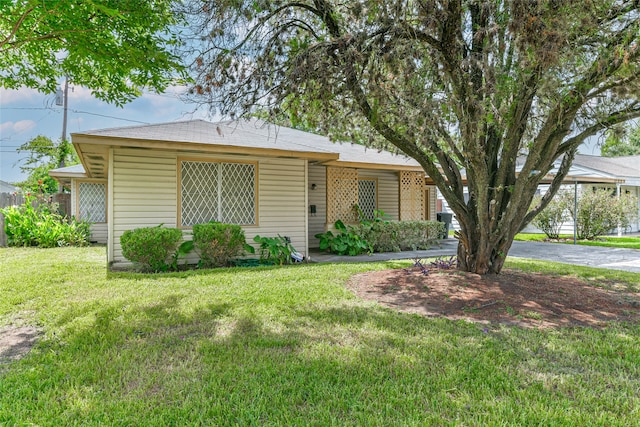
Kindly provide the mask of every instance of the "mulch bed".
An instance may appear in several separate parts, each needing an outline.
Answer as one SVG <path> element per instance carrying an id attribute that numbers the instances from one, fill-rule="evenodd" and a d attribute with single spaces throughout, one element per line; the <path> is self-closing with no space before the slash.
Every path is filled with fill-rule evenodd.
<path id="1" fill-rule="evenodd" d="M 432 270 L 425 276 L 417 267 L 408 269 L 375 271 L 354 275 L 347 285 L 360 298 L 377 301 L 382 305 L 402 312 L 415 313 L 430 317 L 444 317 L 450 319 L 461 319 L 490 324 L 508 324 L 536 328 L 548 328 L 564 326 L 604 327 L 610 322 L 638 322 L 640 318 L 640 293 L 624 292 L 608 289 L 605 282 L 599 287 L 574 277 L 559 277 L 504 269 L 501 274 L 485 276 L 453 270 Z"/>

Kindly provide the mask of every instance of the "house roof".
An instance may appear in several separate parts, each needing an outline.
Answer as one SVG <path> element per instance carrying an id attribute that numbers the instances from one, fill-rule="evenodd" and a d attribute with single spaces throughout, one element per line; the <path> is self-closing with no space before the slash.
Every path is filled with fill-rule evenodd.
<path id="1" fill-rule="evenodd" d="M 334 143 L 327 137 L 267 123 L 254 119 L 250 120 L 225 121 L 214 123 L 202 120 L 183 121 L 149 125 L 112 128 L 72 134 L 72 139 L 89 177 L 106 178 L 106 169 L 108 160 L 108 147 L 136 147 L 194 152 L 254 155 L 259 156 L 304 158 L 324 164 L 356 167 L 401 170 L 422 170 L 419 164 L 411 158 L 350 143 Z"/>
<path id="2" fill-rule="evenodd" d="M 640 155 L 616 157 L 605 157 L 589 155 L 576 154 L 573 164 L 576 166 L 586 168 L 613 176 L 614 177 L 621 177 L 640 178 Z"/>
<path id="3" fill-rule="evenodd" d="M 11 184 L 0 180 L 0 193 L 12 193 L 18 191 L 18 188 Z"/>

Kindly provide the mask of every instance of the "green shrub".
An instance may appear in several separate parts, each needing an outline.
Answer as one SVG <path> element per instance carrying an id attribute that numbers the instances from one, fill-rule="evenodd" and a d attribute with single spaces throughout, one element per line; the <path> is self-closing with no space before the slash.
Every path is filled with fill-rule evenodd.
<path id="1" fill-rule="evenodd" d="M 375 220 L 365 222 L 353 227 L 353 232 L 363 240 L 368 242 L 372 248 L 374 252 L 393 252 L 405 250 L 413 250 L 428 249 L 444 230 L 444 223 L 433 221 L 395 221 Z"/>
<path id="2" fill-rule="evenodd" d="M 243 254 L 248 250 L 254 249 L 247 245 L 244 232 L 239 225 L 226 224 L 214 222 L 203 224 L 197 224 L 193 226 L 193 239 L 196 250 L 200 253 L 201 263 L 204 267 L 221 267 L 229 265 L 230 260 Z"/>
<path id="3" fill-rule="evenodd" d="M 279 235 L 276 237 L 263 237 L 256 235 L 253 240 L 255 242 L 260 244 L 259 251 L 260 249 L 260 260 L 263 262 L 273 262 L 279 265 L 288 264 L 292 262 L 292 253 L 296 252 L 290 241 L 286 238 Z"/>
<path id="4" fill-rule="evenodd" d="M 563 224 L 568 218 L 569 199 L 564 195 L 560 194 L 555 196 L 545 209 L 544 209 L 532 220 L 532 224 L 546 234 L 551 239 L 559 239 L 561 228 Z M 534 200 L 531 205 L 534 206 L 538 204 L 539 200 Z"/>
<path id="5" fill-rule="evenodd" d="M 10 207 L 0 210 L 5 217 L 5 232 L 7 236 L 7 242 L 9 246 L 36 246 L 46 248 L 65 246 L 84 246 L 89 244 L 90 228 L 89 222 L 78 221 L 74 218 L 63 217 L 56 212 L 57 207 L 44 203 L 36 204 L 34 197 L 27 197 L 23 205 Z"/>
<path id="6" fill-rule="evenodd" d="M 613 190 L 601 188 L 594 191 L 586 191 L 579 197 L 577 205 L 577 218 L 574 211 L 573 194 L 566 195 L 568 202 L 568 208 L 572 218 L 575 218 L 577 226 L 576 230 L 578 238 L 590 240 L 602 235 L 609 233 L 619 226 L 624 229 L 629 226 L 631 220 L 637 216 L 637 199 L 631 195 L 623 194 L 616 196 Z"/>
<path id="7" fill-rule="evenodd" d="M 170 269 L 173 262 L 172 258 L 182 238 L 182 231 L 177 228 L 166 228 L 161 226 L 139 228 L 125 231 L 120 238 L 123 256 L 128 260 L 137 264 L 145 271 L 166 271 Z"/>
<path id="8" fill-rule="evenodd" d="M 627 194 L 615 195 L 615 190 L 611 189 L 600 188 L 593 191 L 584 191 L 579 197 L 577 203 L 577 214 L 575 210 L 574 193 L 568 192 L 556 195 L 546 208 L 531 222 L 551 238 L 558 238 L 562 222 L 568 219 L 574 220 L 576 224 L 576 234 L 578 239 L 585 240 L 591 240 L 599 236 L 609 233 L 619 226 L 624 229 L 629 226 L 631 220 L 635 219 L 637 215 L 637 198 Z"/>

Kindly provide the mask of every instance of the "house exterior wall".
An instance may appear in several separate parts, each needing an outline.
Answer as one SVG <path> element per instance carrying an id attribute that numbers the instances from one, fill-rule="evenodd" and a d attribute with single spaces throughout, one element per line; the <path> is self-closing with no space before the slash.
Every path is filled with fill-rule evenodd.
<path id="1" fill-rule="evenodd" d="M 399 189 L 398 176 L 397 172 L 392 171 L 359 169 L 358 172 L 358 178 L 377 178 L 377 190 L 378 210 L 382 210 L 390 219 L 397 220 L 399 219 Z"/>
<path id="2" fill-rule="evenodd" d="M 326 167 L 318 165 L 309 165 L 308 171 L 309 175 L 309 185 L 312 186 L 315 184 L 315 189 L 309 189 L 309 206 L 314 205 L 316 209 L 316 214 L 309 214 L 309 225 L 308 230 L 309 234 L 308 238 L 310 247 L 314 248 L 319 246 L 319 239 L 313 237 L 319 233 L 323 233 L 326 229 L 326 216 L 327 212 L 326 189 Z"/>
<path id="3" fill-rule="evenodd" d="M 169 227 L 178 227 L 178 209 L 180 193 L 178 178 L 179 158 L 183 156 L 174 151 L 149 150 L 122 148 L 113 148 L 113 214 L 112 223 L 114 240 L 113 245 L 113 254 L 108 261 L 118 263 L 125 262 L 120 244 L 120 237 L 125 230 L 162 224 Z M 257 235 L 273 237 L 278 234 L 290 237 L 294 246 L 297 250 L 306 254 L 307 243 L 305 183 L 306 164 L 304 160 L 273 158 L 260 158 L 248 156 L 228 156 L 222 155 L 208 156 L 190 153 L 188 158 L 194 160 L 257 162 L 258 183 L 257 187 L 258 199 L 257 207 L 258 225 L 243 226 L 248 243 L 253 243 L 253 237 Z M 185 227 L 184 233 L 187 240 L 191 230 Z"/>
<path id="4" fill-rule="evenodd" d="M 310 214 L 309 219 L 309 247 L 316 248 L 319 246 L 319 239 L 314 237 L 317 233 L 322 233 L 328 229 L 332 224 L 326 224 L 327 204 L 327 196 L 326 167 L 321 165 L 309 165 L 309 186 L 315 183 L 315 189 L 309 188 L 309 205 L 314 205 L 316 208 L 316 215 Z M 393 220 L 397 220 L 399 212 L 399 180 L 397 172 L 393 171 L 380 170 L 358 169 L 358 179 L 376 179 L 377 183 L 377 209 L 381 210 Z"/>
<path id="5" fill-rule="evenodd" d="M 436 203 L 437 199 L 437 190 L 436 186 L 427 186 L 426 197 L 427 197 L 425 201 L 427 205 L 428 217 L 425 213 L 425 220 L 436 221 L 436 211 L 437 207 Z"/>

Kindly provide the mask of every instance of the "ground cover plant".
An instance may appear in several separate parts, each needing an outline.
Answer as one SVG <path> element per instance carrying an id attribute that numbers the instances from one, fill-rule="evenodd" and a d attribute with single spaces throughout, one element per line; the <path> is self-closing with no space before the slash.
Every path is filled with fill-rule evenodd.
<path id="1" fill-rule="evenodd" d="M 0 344 L 0 425 L 442 425 L 582 425 L 625 426 L 637 424 L 640 414 L 640 326 L 630 321 L 608 320 L 597 327 L 525 327 L 400 312 L 398 302 L 392 309 L 356 296 L 348 287 L 358 274 L 387 271 L 387 275 L 410 269 L 413 262 L 306 265 L 200 270 L 164 274 L 106 273 L 104 247 L 48 249 L 0 248 L 0 337 L 19 327 L 38 337 L 37 345 L 19 359 Z M 569 275 L 560 278 L 622 299 L 638 292 L 638 274 L 572 267 Z M 506 274 L 524 274 L 534 271 L 540 291 L 551 290 L 566 265 L 508 260 Z M 465 290 L 464 279 L 456 285 Z"/>

